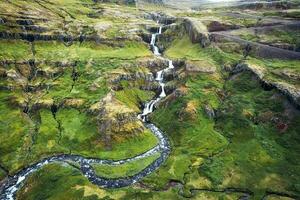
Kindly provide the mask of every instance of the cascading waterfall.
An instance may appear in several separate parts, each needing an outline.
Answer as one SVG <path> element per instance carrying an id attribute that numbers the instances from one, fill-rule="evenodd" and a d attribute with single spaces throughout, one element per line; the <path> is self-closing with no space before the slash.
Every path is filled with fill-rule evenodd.
<path id="1" fill-rule="evenodd" d="M 156 37 L 162 33 L 162 26 L 160 26 L 157 33 L 152 34 L 151 39 L 150 45 L 152 46 L 153 51 L 154 55 L 159 56 L 161 55 L 159 51 L 159 48 L 155 45 L 156 41 Z M 158 21 L 157 23 L 159 23 Z"/>
<path id="2" fill-rule="evenodd" d="M 172 60 L 168 60 L 168 68 L 166 68 L 157 72 L 155 80 L 159 83 L 161 90 L 159 97 L 154 100 L 148 101 L 150 102 L 145 103 L 145 106 L 143 110 L 143 113 L 137 116 L 140 120 L 141 118 L 143 122 L 146 122 L 147 115 L 153 112 L 155 104 L 159 102 L 161 99 L 162 98 L 166 97 L 165 88 L 165 84 L 163 78 L 164 73 L 165 71 L 174 69 L 174 66 Z M 160 26 L 157 33 L 152 34 L 150 45 L 152 46 L 153 52 L 155 56 L 160 56 L 159 48 L 155 45 L 156 43 L 156 36 L 162 34 L 162 26 Z"/>
<path id="3" fill-rule="evenodd" d="M 172 60 L 168 60 L 169 64 L 169 68 L 168 66 L 169 69 L 174 69 L 173 61 Z"/>
<path id="4" fill-rule="evenodd" d="M 91 182 L 96 185 L 107 188 L 118 188 L 128 186 L 135 183 L 155 170 L 159 168 L 162 163 L 167 159 L 170 153 L 170 147 L 168 139 L 164 135 L 154 124 L 149 123 L 145 123 L 145 125 L 158 139 L 158 145 L 152 148 L 146 152 L 131 158 L 115 161 L 96 158 L 85 158 L 84 156 L 67 154 L 51 156 L 25 168 L 13 176 L 8 177 L 0 189 L 0 200 L 14 200 L 17 192 L 23 185 L 27 177 L 47 164 L 58 162 L 67 164 L 71 161 L 79 164 L 81 173 Z M 158 158 L 144 169 L 133 176 L 114 179 L 110 179 L 97 176 L 91 164 L 98 164 L 119 165 L 141 159 L 152 155 L 160 151 L 160 157 Z M 174 69 L 174 67 L 171 60 L 168 60 L 169 64 L 168 68 L 157 72 L 156 80 L 159 84 L 161 88 L 161 94 L 156 98 L 146 103 L 142 113 L 137 117 L 145 122 L 147 115 L 153 112 L 155 104 L 159 102 L 162 98 L 166 96 L 163 80 L 163 73 L 167 70 Z M 158 48 L 155 44 L 157 35 L 162 33 L 162 26 L 158 29 L 158 33 L 152 34 L 151 42 L 150 43 L 153 49 L 154 55 L 159 56 L 161 55 Z"/>

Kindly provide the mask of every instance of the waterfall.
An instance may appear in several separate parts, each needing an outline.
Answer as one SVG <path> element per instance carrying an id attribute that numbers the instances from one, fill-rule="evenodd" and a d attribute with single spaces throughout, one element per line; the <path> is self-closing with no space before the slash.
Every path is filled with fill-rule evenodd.
<path id="1" fill-rule="evenodd" d="M 166 94 L 164 89 L 165 85 L 164 83 L 160 83 L 160 85 L 162 89 L 162 91 L 160 95 L 161 98 L 166 97 Z"/>
<path id="2" fill-rule="evenodd" d="M 168 60 L 169 62 L 169 67 L 168 68 L 170 69 L 174 69 L 173 61 L 172 60 Z"/>
<path id="3" fill-rule="evenodd" d="M 36 171 L 40 169 L 45 165 L 56 162 L 64 162 L 71 161 L 76 163 L 81 166 L 80 170 L 83 175 L 91 182 L 96 185 L 105 187 L 106 188 L 116 188 L 128 186 L 135 183 L 139 180 L 152 172 L 158 168 L 167 158 L 170 152 L 170 146 L 168 140 L 164 136 L 160 130 L 154 125 L 150 123 L 145 123 L 145 126 L 159 139 L 159 144 L 148 151 L 131 158 L 128 158 L 117 161 L 95 158 L 87 158 L 77 155 L 69 155 L 65 154 L 54 156 L 49 157 L 41 160 L 37 163 L 25 168 L 13 176 L 8 177 L 0 188 L 0 199 L 10 200 L 14 200 L 17 192 L 23 185 L 23 183 L 29 175 Z M 95 174 L 93 169 L 90 163 L 102 164 L 117 165 L 123 164 L 143 158 L 152 155 L 157 152 L 161 152 L 161 156 L 143 170 L 139 172 L 135 175 L 130 177 L 113 179 L 108 179 L 99 177 Z M 142 113 L 138 115 L 138 119 L 143 120 L 141 121 L 146 122 L 146 118 L 148 114 L 153 112 L 155 105 L 164 97 L 166 97 L 165 88 L 165 83 L 163 83 L 163 73 L 168 69 L 173 69 L 174 67 L 171 60 L 169 60 L 169 66 L 165 69 L 157 72 L 156 80 L 159 84 L 162 90 L 160 95 L 155 100 L 153 99 L 146 103 Z M 155 45 L 156 35 L 161 34 L 162 28 L 161 26 L 157 33 L 153 34 L 150 43 L 152 46 L 154 55 L 160 55 L 158 47 Z"/>
<path id="4" fill-rule="evenodd" d="M 150 43 L 153 47 L 155 45 L 156 35 L 157 34 L 152 34 L 151 41 Z"/>
<path id="5" fill-rule="evenodd" d="M 162 71 L 158 71 L 157 74 L 156 80 L 160 82 L 163 81 L 163 71 L 165 70 L 160 70 Z"/>
<path id="6" fill-rule="evenodd" d="M 154 55 L 158 56 L 162 55 L 159 53 L 159 50 L 157 46 L 153 45 L 154 51 Z"/>
<path id="7" fill-rule="evenodd" d="M 161 92 L 157 98 L 146 103 L 142 113 L 138 115 L 138 119 L 143 120 L 141 121 L 146 122 L 146 119 L 147 115 L 153 112 L 155 104 L 159 102 L 162 98 L 166 97 L 165 87 L 165 83 L 163 83 L 163 73 L 169 69 L 174 69 L 174 66 L 172 61 L 170 60 L 168 60 L 168 67 L 164 69 L 157 72 L 155 80 L 159 83 L 161 90 Z M 157 33 L 153 33 L 151 37 L 151 41 L 150 44 L 152 47 L 153 52 L 155 56 L 160 56 L 159 48 L 155 45 L 156 43 L 156 36 L 162 34 L 162 30 L 163 26 L 160 26 Z M 159 23 L 159 22 L 160 21 L 156 22 Z"/>

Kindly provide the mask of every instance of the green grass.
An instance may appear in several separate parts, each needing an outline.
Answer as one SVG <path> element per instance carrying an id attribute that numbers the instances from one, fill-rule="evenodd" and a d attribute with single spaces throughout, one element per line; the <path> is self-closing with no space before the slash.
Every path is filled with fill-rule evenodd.
<path id="1" fill-rule="evenodd" d="M 204 105 L 209 104 L 214 107 L 218 106 L 219 102 L 218 98 L 214 91 L 217 88 L 223 85 L 217 81 L 213 75 L 200 75 L 189 79 L 185 85 L 188 91 L 188 94 L 173 101 L 164 105 L 154 112 L 152 118 L 153 122 L 167 134 L 171 141 L 173 147 L 170 157 L 164 165 L 155 173 L 146 178 L 145 182 L 152 185 L 157 188 L 164 187 L 168 180 L 173 180 L 184 181 L 184 177 L 186 173 L 189 173 L 191 166 L 200 160 L 214 154 L 219 151 L 227 145 L 227 141 L 219 132 L 214 129 L 214 122 L 206 116 L 204 109 Z"/>
<path id="2" fill-rule="evenodd" d="M 288 83 L 294 86 L 299 87 L 300 83 L 297 77 L 299 77 L 300 75 L 300 67 L 299 69 L 300 62 L 296 60 L 289 60 L 269 59 L 265 59 L 261 60 L 254 58 L 248 58 L 247 62 L 251 65 L 257 65 L 265 69 L 265 79 L 275 82 L 283 82 Z M 283 72 L 290 74 L 291 75 L 285 75 Z M 290 77 L 288 76 L 296 76 L 294 77 L 296 78 Z"/>
<path id="3" fill-rule="evenodd" d="M 289 44 L 296 49 L 299 49 L 300 47 L 300 41 L 299 37 L 300 37 L 299 31 L 287 30 L 278 30 L 276 29 L 269 32 L 261 34 L 257 34 L 255 35 L 251 33 L 244 33 L 240 34 L 240 37 L 246 40 L 248 40 L 256 42 L 262 42 L 267 43 L 271 45 L 275 43 L 279 43 Z"/>
<path id="4" fill-rule="evenodd" d="M 154 92 L 148 91 L 144 91 L 137 88 L 132 88 L 128 89 L 124 89 L 116 92 L 116 98 L 122 102 L 129 107 L 135 110 L 136 111 L 140 111 L 139 104 L 142 103 L 143 103 L 153 98 L 154 94 Z"/>
<path id="5" fill-rule="evenodd" d="M 32 56 L 31 49 L 29 43 L 21 40 L 0 40 L 0 60 L 28 60 L 33 57 Z"/>
<path id="6" fill-rule="evenodd" d="M 17 199 L 27 200 L 38 199 L 51 199 L 53 200 L 58 199 L 62 200 L 73 199 L 91 199 L 89 198 L 83 198 L 84 194 L 83 190 L 76 190 L 76 186 L 84 185 L 88 185 L 88 180 L 84 177 L 81 174 L 79 170 L 66 166 L 64 167 L 58 164 L 49 164 L 29 177 L 25 182 L 25 186 L 20 189 L 17 194 Z"/>
<path id="7" fill-rule="evenodd" d="M 265 59 L 261 60 L 253 58 L 249 58 L 249 61 L 247 62 L 263 66 L 264 67 L 267 69 L 273 70 L 280 69 L 291 69 L 296 71 L 294 72 L 300 73 L 300 69 L 299 67 L 300 61 L 294 60 L 289 60 L 271 59 Z"/>
<path id="8" fill-rule="evenodd" d="M 0 161 L 3 166 L 11 171 L 15 170 L 22 166 L 26 161 L 26 154 L 28 154 L 28 149 L 27 147 L 31 140 L 30 136 L 32 132 L 33 125 L 20 109 L 19 109 L 14 106 L 9 104 L 9 99 L 13 96 L 5 91 L 1 91 L 0 95 L 1 99 L 0 112 L 1 113 L 0 118 Z M 16 163 L 16 159 L 18 160 Z"/>
<path id="9" fill-rule="evenodd" d="M 139 160 L 124 164 L 116 166 L 106 165 L 102 165 L 94 164 L 93 167 L 94 168 L 97 175 L 102 177 L 111 178 L 115 178 L 132 176 L 136 174 L 144 169 L 150 164 L 156 160 L 160 155 L 159 153 L 153 155 Z"/>
<path id="10" fill-rule="evenodd" d="M 74 84 L 72 78 L 72 67 L 65 68 L 62 75 L 52 80 L 46 79 L 45 81 L 51 85 L 48 92 L 42 99 L 52 99 L 58 104 L 62 102 L 66 99 L 81 99 L 85 101 L 83 107 L 87 108 L 96 103 L 109 92 L 109 86 L 107 83 L 106 77 L 110 72 L 112 70 L 118 67 L 122 61 L 118 59 L 114 59 L 108 60 L 109 59 L 104 59 L 95 63 L 85 64 L 81 62 L 77 63 L 75 69 L 78 75 L 78 76 Z"/>
<path id="11" fill-rule="evenodd" d="M 157 138 L 147 130 L 135 137 L 127 138 L 121 142 L 116 141 L 112 143 L 112 150 L 105 150 L 102 140 L 101 133 L 98 132 L 93 116 L 84 112 L 81 112 L 75 109 L 60 109 L 57 113 L 57 119 L 61 124 L 61 134 L 59 133 L 58 124 L 54 119 L 50 110 L 43 109 L 34 115 L 40 119 L 40 123 L 38 133 L 32 137 L 33 125 L 23 116 L 20 117 L 21 111 L 18 109 L 14 110 L 11 108 L 8 109 L 6 104 L 2 104 L 2 108 L 3 116 L 1 128 L 1 141 L 0 145 L 2 154 L 0 158 L 1 163 L 12 173 L 21 168 L 37 161 L 42 158 L 59 153 L 71 153 L 91 157 L 96 157 L 106 159 L 113 159 L 117 160 L 135 156 L 148 150 L 157 145 Z"/>
<path id="12" fill-rule="evenodd" d="M 299 19 L 300 17 L 300 11 L 298 10 L 290 10 L 285 11 L 268 11 L 263 13 L 264 16 L 277 16 L 291 18 Z"/>
<path id="13" fill-rule="evenodd" d="M 276 116 L 281 120 L 287 120 L 283 114 L 284 109 L 282 98 L 274 98 L 275 91 L 264 91 L 259 85 L 258 81 L 253 81 L 250 73 L 240 75 L 226 84 L 226 90 L 230 95 L 219 109 L 223 111 L 217 121 L 216 126 L 231 142 L 227 149 L 220 154 L 208 160 L 199 168 L 199 174 L 209 177 L 215 187 L 232 187 L 247 188 L 254 192 L 255 198 L 260 198 L 266 190 L 289 193 L 299 195 L 297 187 L 297 177 L 299 177 L 299 159 L 295 156 L 300 149 L 291 145 L 300 138 L 295 134 L 300 130 L 298 125 L 300 118 L 299 116 L 291 120 L 288 130 L 283 134 L 276 128 L 277 124 L 271 121 L 272 116 Z M 267 119 L 267 113 L 271 116 Z"/>
<path id="14" fill-rule="evenodd" d="M 91 42 L 75 43 L 69 47 L 65 46 L 62 42 L 54 42 L 56 41 L 48 42 L 41 42 L 39 41 L 35 43 L 36 57 L 39 60 L 64 61 L 70 61 L 74 60 L 86 62 L 92 60 L 97 60 L 105 58 L 124 59 L 134 59 L 140 57 L 151 56 L 151 52 L 145 44 L 134 41 L 125 41 L 122 47 L 112 47 L 102 44 L 98 44 Z"/>
<path id="15" fill-rule="evenodd" d="M 193 44 L 189 39 L 187 35 L 183 36 L 185 37 L 179 38 L 174 40 L 170 46 L 165 52 L 165 55 L 170 58 L 175 59 L 181 59 L 197 61 L 201 61 L 206 62 L 210 65 L 214 65 L 228 63 L 232 63 L 237 61 L 240 57 L 241 56 L 234 53 L 227 53 L 223 51 L 220 49 L 211 47 L 205 48 L 201 48 L 199 44 Z"/>

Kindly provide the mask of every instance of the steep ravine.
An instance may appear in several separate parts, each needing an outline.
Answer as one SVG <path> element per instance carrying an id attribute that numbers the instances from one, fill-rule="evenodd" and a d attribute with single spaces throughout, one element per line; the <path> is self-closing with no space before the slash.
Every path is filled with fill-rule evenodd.
<path id="1" fill-rule="evenodd" d="M 161 88 L 161 93 L 157 98 L 145 103 L 145 107 L 142 114 L 137 117 L 142 120 L 147 128 L 158 138 L 158 145 L 149 150 L 148 151 L 134 157 L 116 161 L 94 158 L 88 158 L 78 155 L 69 155 L 65 154 L 61 155 L 57 155 L 45 158 L 34 164 L 28 167 L 23 169 L 15 175 L 10 177 L 6 180 L 1 188 L 0 195 L 0 200 L 14 200 L 17 192 L 23 185 L 27 177 L 49 163 L 60 162 L 68 163 L 68 161 L 72 161 L 80 165 L 80 170 L 86 178 L 93 183 L 99 186 L 107 188 L 115 188 L 124 187 L 135 183 L 144 177 L 148 175 L 160 167 L 161 164 L 168 158 L 170 151 L 170 145 L 168 140 L 160 130 L 153 124 L 147 122 L 147 115 L 152 112 L 156 103 L 166 96 L 164 88 L 165 83 L 163 77 L 164 72 L 168 70 L 173 70 L 174 67 L 172 61 L 168 60 L 169 64 L 168 68 L 157 72 L 156 80 L 159 84 Z M 158 158 L 144 169 L 135 175 L 128 177 L 116 179 L 109 179 L 97 176 L 91 164 L 98 164 L 119 165 L 141 159 L 152 155 L 160 151 L 160 157 Z M 161 34 L 162 26 L 161 26 L 158 31 L 159 32 L 152 34 L 151 47 L 155 56 L 160 56 L 158 48 L 155 44 L 155 40 L 157 35 Z"/>

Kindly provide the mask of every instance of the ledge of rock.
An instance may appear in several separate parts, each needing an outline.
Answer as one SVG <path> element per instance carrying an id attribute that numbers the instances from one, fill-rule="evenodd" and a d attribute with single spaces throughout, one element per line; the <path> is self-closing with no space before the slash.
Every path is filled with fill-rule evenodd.
<path id="1" fill-rule="evenodd" d="M 103 133 L 107 134 L 107 133 L 111 134 L 113 138 L 121 135 L 125 136 L 129 136 L 133 134 L 138 134 L 144 131 L 145 128 L 141 121 L 137 117 L 137 113 L 133 110 L 129 108 L 117 100 L 112 91 L 105 96 L 98 105 L 100 106 L 98 118 L 99 124 L 99 130 Z"/>
<path id="2" fill-rule="evenodd" d="M 191 73 L 214 73 L 216 71 L 216 67 L 212 64 L 206 61 L 198 60 L 200 61 L 186 61 L 185 68 L 186 72 Z"/>
<path id="3" fill-rule="evenodd" d="M 198 20 L 193 18 L 187 17 L 188 18 L 184 18 L 184 22 L 183 20 L 184 26 L 190 38 L 193 43 L 200 43 L 202 47 L 205 47 L 209 45 L 210 43 L 209 36 L 207 28 L 202 22 Z"/>
<path id="4" fill-rule="evenodd" d="M 266 69 L 265 69 L 262 67 L 256 65 L 244 64 L 239 64 L 234 68 L 232 72 L 234 73 L 238 73 L 244 71 L 250 71 L 256 75 L 258 79 L 262 82 L 263 85 L 268 87 L 269 88 L 276 88 L 279 92 L 288 97 L 288 98 L 292 102 L 298 107 L 300 107 L 300 89 L 288 83 L 280 81 L 274 81 L 266 79 L 265 76 Z"/>

